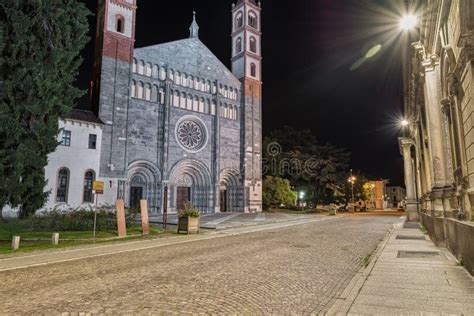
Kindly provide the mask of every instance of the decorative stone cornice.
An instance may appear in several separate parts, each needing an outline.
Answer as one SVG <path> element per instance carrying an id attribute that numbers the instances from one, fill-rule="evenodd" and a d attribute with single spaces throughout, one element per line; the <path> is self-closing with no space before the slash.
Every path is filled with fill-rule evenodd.
<path id="1" fill-rule="evenodd" d="M 425 58 L 421 61 L 421 65 L 424 69 L 426 71 L 431 71 L 435 69 L 435 67 L 439 65 L 439 56 L 435 54 L 431 54 L 429 55 L 425 55 Z"/>
<path id="2" fill-rule="evenodd" d="M 412 147 L 410 146 L 415 146 L 415 142 L 412 138 L 406 137 L 399 137 L 398 140 L 399 142 L 400 152 L 403 156 L 403 150 Z"/>

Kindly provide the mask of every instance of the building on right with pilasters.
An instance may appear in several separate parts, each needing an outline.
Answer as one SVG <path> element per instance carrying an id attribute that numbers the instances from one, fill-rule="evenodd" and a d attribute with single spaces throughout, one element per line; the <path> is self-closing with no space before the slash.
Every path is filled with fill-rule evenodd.
<path id="1" fill-rule="evenodd" d="M 409 220 L 415 221 L 420 220 L 436 243 L 447 246 L 466 266 L 469 271 L 474 275 L 474 106 L 474 0 L 429 0 L 423 1 L 419 11 L 419 29 L 418 40 L 409 46 L 405 70 L 405 125 L 402 137 L 399 138 L 400 151 L 404 162 L 406 191 L 406 206 Z"/>

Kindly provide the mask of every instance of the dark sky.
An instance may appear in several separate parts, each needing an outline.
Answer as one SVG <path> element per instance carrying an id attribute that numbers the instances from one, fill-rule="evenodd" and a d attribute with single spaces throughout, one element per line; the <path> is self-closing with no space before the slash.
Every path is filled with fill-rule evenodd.
<path id="1" fill-rule="evenodd" d="M 310 128 L 321 142 L 329 142 L 352 151 L 351 167 L 362 171 L 374 178 L 389 178 L 392 184 L 402 184 L 402 160 L 398 150 L 396 121 L 400 116 L 402 105 L 402 80 L 401 45 L 389 37 L 390 12 L 396 11 L 393 0 L 262 0 L 263 58 L 263 79 L 264 83 L 263 118 L 264 134 L 287 125 L 302 128 Z M 138 0 L 136 35 L 136 48 L 189 37 L 188 28 L 191 22 L 193 10 L 197 11 L 197 18 L 200 29 L 200 38 L 222 62 L 230 68 L 231 0 L 184 0 L 176 1 Z M 94 44 L 92 40 L 83 52 L 85 60 L 80 73 L 79 85 L 86 90 L 91 77 Z M 368 49 L 377 44 L 382 44 L 381 52 L 351 72 L 351 65 L 364 55 Z M 96 1 L 84 1 L 92 12 L 96 13 Z M 91 39 L 95 31 L 95 17 L 91 17 Z"/>

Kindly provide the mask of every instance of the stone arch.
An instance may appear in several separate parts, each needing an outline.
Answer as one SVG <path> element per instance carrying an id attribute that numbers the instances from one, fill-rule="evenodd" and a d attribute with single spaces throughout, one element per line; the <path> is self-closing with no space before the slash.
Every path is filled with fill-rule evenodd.
<path id="1" fill-rule="evenodd" d="M 159 212 L 161 204 L 161 180 L 162 176 L 161 172 L 157 166 L 151 162 L 144 160 L 137 160 L 130 164 L 127 169 L 127 189 L 125 195 L 126 204 L 130 207 L 137 206 L 132 204 L 138 199 L 146 199 L 148 203 L 149 212 L 155 214 Z"/>
<path id="2" fill-rule="evenodd" d="M 188 189 L 188 199 L 192 204 L 198 208 L 204 213 L 212 212 L 213 202 L 212 194 L 213 192 L 213 187 L 211 175 L 208 167 L 203 163 L 197 160 L 185 158 L 177 162 L 171 169 L 169 176 L 169 210 L 175 213 L 178 209 L 178 191 L 182 189 Z"/>
<path id="3" fill-rule="evenodd" d="M 226 168 L 221 170 L 219 174 L 219 208 L 220 212 L 237 212 L 242 210 L 241 203 L 243 195 L 242 187 L 240 177 L 240 173 L 235 169 L 230 168 Z"/>

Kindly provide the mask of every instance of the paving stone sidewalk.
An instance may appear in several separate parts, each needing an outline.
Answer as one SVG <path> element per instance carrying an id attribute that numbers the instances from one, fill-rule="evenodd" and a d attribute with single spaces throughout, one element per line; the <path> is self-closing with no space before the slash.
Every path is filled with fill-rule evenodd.
<path id="1" fill-rule="evenodd" d="M 248 226 L 295 221 L 305 219 L 311 219 L 317 217 L 326 217 L 327 214 L 316 215 L 312 214 L 308 215 L 302 214 L 272 213 L 239 213 L 228 212 L 224 213 L 206 214 L 201 216 L 201 228 L 206 229 L 217 229 L 217 230 Z M 150 223 L 159 224 L 163 224 L 163 215 L 153 215 L 149 217 Z M 178 219 L 176 214 L 169 214 L 167 218 L 167 223 L 170 225 L 177 225 Z"/>
<path id="2" fill-rule="evenodd" d="M 455 259 L 447 249 L 436 247 L 429 237 L 423 233 L 417 223 L 399 223 L 380 246 L 369 266 L 359 271 L 328 313 L 342 315 L 385 315 L 389 314 L 436 315 L 456 314 L 461 315 L 474 315 L 474 282 L 472 277 Z"/>

